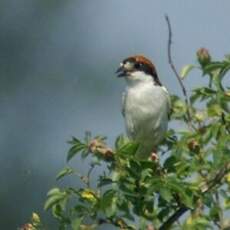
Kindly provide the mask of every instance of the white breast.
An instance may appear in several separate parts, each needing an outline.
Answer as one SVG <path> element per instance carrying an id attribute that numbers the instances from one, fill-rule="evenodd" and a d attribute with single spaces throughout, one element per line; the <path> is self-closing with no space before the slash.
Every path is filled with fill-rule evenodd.
<path id="1" fill-rule="evenodd" d="M 134 85 L 128 86 L 124 94 L 123 103 L 123 112 L 125 119 L 125 123 L 128 136 L 133 139 L 139 142 L 151 151 L 162 139 L 164 134 L 167 129 L 168 118 L 169 104 L 169 97 L 166 89 L 161 86 L 157 86 L 152 83 L 146 82 Z"/>

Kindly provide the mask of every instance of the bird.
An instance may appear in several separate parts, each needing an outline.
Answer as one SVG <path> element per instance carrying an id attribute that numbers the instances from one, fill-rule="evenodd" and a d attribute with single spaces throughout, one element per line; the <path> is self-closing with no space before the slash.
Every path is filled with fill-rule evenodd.
<path id="1" fill-rule="evenodd" d="M 116 72 L 117 77 L 122 77 L 126 80 L 127 86 L 122 95 L 122 114 L 124 118 L 126 130 L 128 138 L 136 142 L 139 146 L 136 153 L 137 158 L 143 159 L 148 158 L 154 153 L 156 157 L 157 146 L 163 139 L 167 130 L 171 105 L 169 92 L 159 79 L 157 73 L 155 66 L 150 60 L 143 55 L 134 55 L 123 60 Z"/>

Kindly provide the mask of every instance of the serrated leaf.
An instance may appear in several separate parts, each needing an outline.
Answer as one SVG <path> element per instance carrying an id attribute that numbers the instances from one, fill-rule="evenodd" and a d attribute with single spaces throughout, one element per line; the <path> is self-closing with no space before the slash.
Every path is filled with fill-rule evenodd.
<path id="1" fill-rule="evenodd" d="M 172 117 L 178 119 L 179 119 L 185 115 L 186 113 L 186 106 L 185 102 L 180 99 L 180 98 L 176 96 L 172 96 L 171 98 L 172 106 Z"/>
<path id="2" fill-rule="evenodd" d="M 185 65 L 181 70 L 180 75 L 181 79 L 184 79 L 195 66 L 190 64 L 189 65 Z"/>
<path id="3" fill-rule="evenodd" d="M 229 64 L 224 68 L 222 69 L 220 73 L 220 77 L 222 77 L 226 75 L 226 74 L 230 69 L 230 64 Z"/>
<path id="4" fill-rule="evenodd" d="M 171 191 L 166 188 L 160 188 L 159 192 L 162 198 L 168 202 L 170 202 L 171 201 L 173 197 L 171 193 Z"/>
<path id="5" fill-rule="evenodd" d="M 51 196 L 56 195 L 60 193 L 61 193 L 60 189 L 56 187 L 57 188 L 52 188 L 52 189 L 48 191 L 47 196 Z"/>
<path id="6" fill-rule="evenodd" d="M 45 203 L 44 208 L 46 210 L 50 209 L 50 208 L 61 201 L 65 198 L 65 194 L 61 193 L 63 194 L 53 195 L 49 197 L 48 198 Z"/>
<path id="7" fill-rule="evenodd" d="M 47 210 L 56 204 L 60 202 L 65 199 L 67 194 L 65 194 L 67 193 L 62 191 L 58 188 L 54 188 L 50 190 L 47 194 L 48 197 L 45 203 L 44 208 L 46 210 Z"/>
<path id="8" fill-rule="evenodd" d="M 169 188 L 173 191 L 177 193 L 180 197 L 182 201 L 187 207 L 192 208 L 193 208 L 193 198 L 192 194 L 188 194 L 186 191 L 186 188 L 184 184 L 180 183 L 177 179 L 173 178 L 168 178 L 166 185 Z"/>
<path id="9" fill-rule="evenodd" d="M 119 135 L 116 140 L 115 142 L 115 146 L 116 150 L 118 150 L 124 145 L 129 142 L 128 138 L 123 135 Z"/>
<path id="10" fill-rule="evenodd" d="M 59 172 L 56 178 L 56 180 L 58 180 L 68 175 L 70 175 L 74 173 L 74 170 L 73 169 L 69 167 L 65 167 L 62 171 Z"/>
<path id="11" fill-rule="evenodd" d="M 147 178 L 153 177 L 152 176 L 152 171 L 154 171 L 150 168 L 148 168 L 141 171 L 141 180 L 143 180 L 143 181 Z"/>
<path id="12" fill-rule="evenodd" d="M 111 190 L 106 191 L 103 195 L 102 199 L 101 200 L 101 207 L 105 213 L 107 217 L 111 217 L 114 216 L 114 215 L 116 211 L 116 207 L 117 207 L 116 205 L 117 195 L 116 191 L 115 191 L 111 189 Z"/>
<path id="13" fill-rule="evenodd" d="M 138 144 L 133 142 L 130 142 L 125 144 L 118 150 L 119 154 L 123 155 L 127 155 L 131 156 L 135 154 L 139 146 Z"/>
<path id="14" fill-rule="evenodd" d="M 224 68 L 226 65 L 225 63 L 221 62 L 213 62 L 205 66 L 204 70 L 204 74 L 211 73 L 213 71 Z"/>
<path id="15" fill-rule="evenodd" d="M 203 100 L 207 99 L 215 95 L 216 95 L 217 91 L 207 87 L 199 87 L 201 88 L 197 88 L 193 90 L 192 95 L 190 98 L 191 103 L 195 103 L 198 99 L 202 101 Z"/>
<path id="16" fill-rule="evenodd" d="M 77 143 L 80 143 L 81 141 L 75 137 L 73 135 L 72 138 L 70 141 L 68 141 L 69 144 L 74 145 Z"/>
<path id="17" fill-rule="evenodd" d="M 63 210 L 61 206 L 61 205 L 58 204 L 52 207 L 52 215 L 56 218 L 62 218 L 62 214 Z"/>
<path id="18" fill-rule="evenodd" d="M 86 149 L 86 145 L 82 143 L 77 139 L 75 139 L 73 143 L 74 143 L 73 145 L 68 152 L 67 157 L 67 161 L 70 161 L 76 154 L 81 152 L 81 151 Z"/>
<path id="19" fill-rule="evenodd" d="M 223 111 L 220 105 L 218 104 L 213 104 L 209 105 L 207 112 L 209 117 L 213 117 L 218 116 L 218 117 L 222 115 L 222 111 Z"/>

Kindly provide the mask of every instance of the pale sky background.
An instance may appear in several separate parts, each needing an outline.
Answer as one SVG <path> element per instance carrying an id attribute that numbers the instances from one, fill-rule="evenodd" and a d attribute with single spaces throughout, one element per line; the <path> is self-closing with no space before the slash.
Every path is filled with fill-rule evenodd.
<path id="1" fill-rule="evenodd" d="M 191 1 L 179 0 L 100 0 L 96 1 L 84 0 L 67 0 L 63 1 L 45 0 L 1 0 L 0 5 L 0 119 L 0 166 L 0 214 L 0 229 L 14 229 L 27 221 L 32 211 L 41 212 L 48 224 L 49 220 L 43 211 L 43 204 L 48 190 L 56 185 L 55 176 L 65 164 L 67 146 L 66 141 L 72 136 L 83 137 L 86 130 L 90 130 L 94 134 L 100 134 L 107 135 L 111 144 L 116 136 L 124 132 L 123 120 L 120 112 L 121 108 L 121 93 L 125 86 L 123 80 L 116 78 L 114 72 L 123 58 L 135 54 L 144 54 L 154 61 L 162 83 L 166 85 L 170 92 L 181 95 L 180 88 L 168 64 L 166 50 L 168 33 L 164 15 L 169 14 L 173 31 L 173 58 L 178 69 L 189 63 L 196 63 L 195 53 L 198 48 L 203 47 L 208 48 L 215 59 L 222 59 L 225 54 L 230 53 L 230 0 L 195 0 Z M 185 82 L 189 89 L 193 86 L 199 86 L 204 81 L 197 70 Z M 81 162 L 75 161 L 71 164 L 80 169 Z"/>

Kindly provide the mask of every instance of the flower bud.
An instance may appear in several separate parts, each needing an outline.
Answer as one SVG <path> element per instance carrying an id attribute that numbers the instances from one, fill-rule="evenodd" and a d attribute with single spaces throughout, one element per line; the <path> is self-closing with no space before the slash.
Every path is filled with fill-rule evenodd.
<path id="1" fill-rule="evenodd" d="M 195 140 L 194 139 L 190 140 L 187 144 L 187 145 L 190 151 L 197 152 L 199 152 L 200 148 L 200 146 L 198 142 Z"/>
<path id="2" fill-rule="evenodd" d="M 153 152 L 152 154 L 151 152 L 150 158 L 152 161 L 157 162 L 159 161 L 159 157 L 158 157 L 157 153 Z"/>
<path id="3" fill-rule="evenodd" d="M 31 217 L 32 223 L 37 224 L 39 224 L 41 221 L 39 215 L 37 213 L 33 212 L 32 215 L 32 219 Z"/>
<path id="4" fill-rule="evenodd" d="M 205 120 L 206 116 L 205 112 L 201 111 L 197 111 L 194 116 L 194 118 L 197 120 L 195 121 L 202 122 Z"/>
<path id="5" fill-rule="evenodd" d="M 35 230 L 32 224 L 30 223 L 26 223 L 28 224 L 24 224 L 21 228 L 18 229 L 21 230 Z"/>
<path id="6" fill-rule="evenodd" d="M 100 155 L 105 157 L 105 159 L 112 159 L 114 153 L 113 152 L 111 148 L 107 147 L 103 140 L 97 139 L 93 139 L 89 144 L 89 149 L 92 153 Z"/>
<path id="7" fill-rule="evenodd" d="M 208 50 L 205 48 L 201 48 L 197 51 L 197 55 L 198 61 L 202 67 L 203 66 L 204 66 L 211 62 L 211 57 Z"/>

